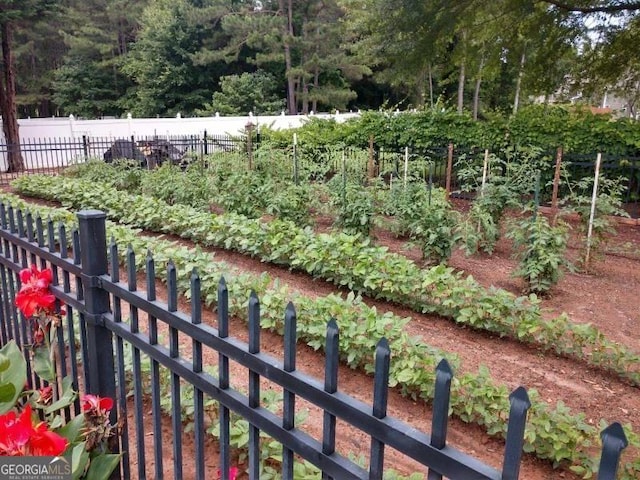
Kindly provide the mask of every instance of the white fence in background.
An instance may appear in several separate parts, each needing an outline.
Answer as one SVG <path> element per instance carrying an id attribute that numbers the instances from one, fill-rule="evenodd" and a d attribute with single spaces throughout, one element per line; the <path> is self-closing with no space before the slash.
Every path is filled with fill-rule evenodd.
<path id="1" fill-rule="evenodd" d="M 135 118 L 109 119 L 89 120 L 77 119 L 72 116 L 64 117 L 18 119 L 21 142 L 29 143 L 29 150 L 22 156 L 28 156 L 27 164 L 29 168 L 49 167 L 50 147 L 44 144 L 38 148 L 39 140 L 50 142 L 55 140 L 62 144 L 67 139 L 71 145 L 84 136 L 91 138 L 115 139 L 136 137 L 193 135 L 201 138 L 206 131 L 208 136 L 230 135 L 234 136 L 244 132 L 247 125 L 251 124 L 258 129 L 263 126 L 279 130 L 299 127 L 311 118 L 334 119 L 339 122 L 359 116 L 358 113 L 336 113 L 334 114 L 287 115 L 269 116 L 223 116 L 183 118 L 179 115 L 173 118 Z M 82 154 L 82 148 L 75 152 L 56 152 L 56 166 L 63 166 L 69 164 Z M 5 142 L 4 135 L 0 130 L 0 171 L 5 171 L 7 167 L 7 148 L 2 146 Z"/>
<path id="2" fill-rule="evenodd" d="M 236 135 L 245 130 L 246 125 L 250 123 L 257 127 L 265 126 L 275 129 L 283 129 L 296 128 L 300 126 L 311 118 L 334 119 L 339 122 L 358 116 L 358 113 L 341 113 L 337 112 L 333 114 L 289 115 L 269 116 L 246 116 L 228 117 L 222 116 L 187 118 L 178 117 L 172 118 L 134 118 L 87 120 L 77 119 L 73 117 L 36 118 L 22 119 L 18 120 L 21 139 L 28 140 L 40 138 L 78 138 L 83 136 L 117 138 L 128 138 L 132 136 L 202 135 L 206 131 L 208 135 Z M 0 140 L 4 140 L 3 132 L 0 132 Z"/>

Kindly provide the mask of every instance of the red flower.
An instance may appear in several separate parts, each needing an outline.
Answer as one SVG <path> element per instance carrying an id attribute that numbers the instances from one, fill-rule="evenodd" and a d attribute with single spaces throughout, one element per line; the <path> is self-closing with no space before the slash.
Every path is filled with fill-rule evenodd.
<path id="1" fill-rule="evenodd" d="M 15 412 L 11 411 L 1 416 L 0 417 L 0 455 L 5 456 L 22 456 L 26 455 L 27 444 L 31 435 L 33 428 L 31 421 L 31 409 L 29 404 L 18 418 Z"/>
<path id="2" fill-rule="evenodd" d="M 52 311 L 55 303 L 55 296 L 49 292 L 49 286 L 52 280 L 52 273 L 51 269 L 46 269 L 42 271 L 38 270 L 36 266 L 32 265 L 30 269 L 23 269 L 19 274 L 22 284 L 20 290 L 16 296 L 15 302 L 25 317 L 32 317 L 39 308 L 48 311 Z"/>
<path id="3" fill-rule="evenodd" d="M 55 433 L 48 430 L 46 424 L 42 423 L 36 426 L 29 442 L 29 454 L 35 456 L 58 456 L 67 448 L 67 440 Z"/>
<path id="4" fill-rule="evenodd" d="M 101 397 L 93 395 L 88 394 L 82 396 L 82 410 L 86 412 L 92 412 L 97 414 L 106 415 L 113 407 L 113 399 L 106 397 Z"/>
<path id="5" fill-rule="evenodd" d="M 0 455 L 7 456 L 58 456 L 67 448 L 67 440 L 53 432 L 49 431 L 47 425 L 42 422 L 34 426 L 32 423 L 32 414 L 30 405 L 27 405 L 19 417 L 13 411 L 1 416 L 0 417 Z"/>
<path id="6" fill-rule="evenodd" d="M 52 386 L 48 385 L 50 386 L 43 387 L 38 390 L 39 396 L 38 403 L 45 405 L 49 404 L 53 398 L 53 391 Z"/>

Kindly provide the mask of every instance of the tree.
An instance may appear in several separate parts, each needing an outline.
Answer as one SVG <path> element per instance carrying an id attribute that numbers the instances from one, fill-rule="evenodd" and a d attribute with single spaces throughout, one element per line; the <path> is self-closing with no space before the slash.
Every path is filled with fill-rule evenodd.
<path id="1" fill-rule="evenodd" d="M 33 22 L 23 28 L 18 27 L 15 33 L 13 50 L 16 75 L 16 103 L 19 117 L 47 117 L 53 115 L 57 110 L 52 100 L 52 84 L 55 70 L 62 62 L 66 49 L 59 30 L 60 25 L 57 16 L 48 15 L 42 19 Z"/>
<path id="2" fill-rule="evenodd" d="M 122 71 L 132 79 L 136 85 L 121 103 L 136 116 L 190 114 L 203 107 L 211 97 L 211 92 L 221 76 L 231 73 L 221 58 L 206 62 L 197 55 L 208 40 L 217 39 L 220 32 L 214 16 L 210 18 L 208 9 L 202 6 L 203 2 L 195 0 L 157 0 L 149 4 L 144 10 L 140 20 L 141 27 L 136 40 L 124 59 Z M 217 5 L 225 2 L 209 2 L 214 4 L 212 8 L 221 8 L 226 12 L 226 7 Z M 213 25 L 205 24 L 212 18 Z"/>
<path id="3" fill-rule="evenodd" d="M 333 0 L 319 1 L 315 0 L 274 0 L 261 2 L 246 1 L 222 17 L 222 28 L 231 38 L 222 51 L 208 53 L 210 58 L 225 58 L 231 62 L 241 54 L 246 55 L 246 60 L 265 70 L 282 75 L 287 94 L 287 111 L 293 114 L 323 107 L 343 109 L 356 94 L 349 88 L 349 81 L 362 78 L 362 74 L 367 71 L 341 42 L 343 38 L 340 20 L 345 11 Z"/>
<path id="4" fill-rule="evenodd" d="M 13 51 L 15 30 L 18 25 L 31 22 L 49 12 L 57 2 L 56 0 L 0 0 L 0 30 L 2 57 L 2 62 L 0 66 L 0 111 L 5 139 L 8 145 L 8 164 L 7 171 L 12 172 L 24 170 L 24 163 L 20 148 L 19 129 L 17 119 L 16 94 L 16 83 L 14 57 Z"/>
<path id="5" fill-rule="evenodd" d="M 245 115 L 249 112 L 270 115 L 279 114 L 285 106 L 278 84 L 272 75 L 263 71 L 259 71 L 252 73 L 244 73 L 240 75 L 222 76 L 220 82 L 221 91 L 214 92 L 212 102 L 206 105 L 204 109 L 197 113 L 204 115 L 209 115 L 216 113 L 231 115 Z"/>
<path id="6" fill-rule="evenodd" d="M 640 2 L 634 1 L 604 0 L 587 0 L 575 2 L 559 0 L 543 0 L 543 3 L 549 4 L 554 6 L 561 10 L 572 12 L 577 12 L 585 14 L 596 13 L 617 13 L 627 11 L 635 11 L 640 10 Z"/>
<path id="7" fill-rule="evenodd" d="M 135 34 L 139 26 L 138 20 L 146 1 L 131 2 L 127 0 L 72 0 L 64 11 L 65 21 L 61 29 L 65 43 L 68 48 L 62 64 L 56 70 L 53 86 L 55 103 L 65 112 L 89 118 L 111 115 L 117 116 L 123 114 L 123 108 L 119 101 L 134 84 L 121 72 L 121 65 L 131 43 L 135 42 Z"/>
<path id="8" fill-rule="evenodd" d="M 631 118 L 636 118 L 640 101 L 640 59 L 637 52 L 637 46 L 640 42 L 640 17 L 639 15 L 623 26 L 612 26 L 607 29 L 604 41 L 596 45 L 584 55 L 584 67 L 581 78 L 588 80 L 581 85 L 586 93 L 593 93 L 597 90 L 612 93 L 626 100 L 626 113 Z"/>

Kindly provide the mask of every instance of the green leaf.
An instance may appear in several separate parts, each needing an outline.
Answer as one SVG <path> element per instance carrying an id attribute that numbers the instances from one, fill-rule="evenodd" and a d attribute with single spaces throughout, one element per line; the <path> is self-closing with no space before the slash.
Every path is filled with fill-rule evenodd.
<path id="1" fill-rule="evenodd" d="M 16 389 L 14 385 L 10 383 L 0 384 L 0 403 L 9 402 L 16 397 Z"/>
<path id="2" fill-rule="evenodd" d="M 91 460 L 87 474 L 87 478 L 93 480 L 107 480 L 118 465 L 120 461 L 121 455 L 119 454 L 103 454 L 91 459 Z"/>
<path id="3" fill-rule="evenodd" d="M 4 354 L 0 354 L 0 372 L 2 372 L 8 369 L 10 365 L 10 361 L 9 358 L 5 355 Z"/>
<path id="4" fill-rule="evenodd" d="M 86 442 L 81 442 L 73 446 L 72 452 L 72 480 L 79 480 L 83 475 L 86 469 L 87 465 L 89 461 L 89 452 L 86 451 Z"/>
<path id="5" fill-rule="evenodd" d="M 76 393 L 73 389 L 72 381 L 71 377 L 68 376 L 63 379 L 63 393 L 59 400 L 55 402 L 51 405 L 45 409 L 45 414 L 49 414 L 60 410 L 70 405 L 74 401 L 76 397 Z"/>
<path id="6" fill-rule="evenodd" d="M 81 430 L 84 426 L 85 421 L 84 414 L 79 414 L 64 426 L 57 430 L 56 433 L 57 433 L 65 438 L 71 443 L 75 442 L 79 438 Z"/>
<path id="7" fill-rule="evenodd" d="M 0 414 L 4 414 L 13 408 L 18 397 L 22 391 L 27 380 L 26 368 L 27 370 L 26 362 L 22 353 L 14 341 L 9 341 L 0 351 L 0 355 L 8 360 L 9 365 L 0 372 L 0 385 L 1 389 L 0 398 Z"/>
<path id="8" fill-rule="evenodd" d="M 50 351 L 44 347 L 37 348 L 34 348 L 33 367 L 37 375 L 42 379 L 50 383 L 55 383 L 56 380 L 54 367 L 50 357 Z"/>

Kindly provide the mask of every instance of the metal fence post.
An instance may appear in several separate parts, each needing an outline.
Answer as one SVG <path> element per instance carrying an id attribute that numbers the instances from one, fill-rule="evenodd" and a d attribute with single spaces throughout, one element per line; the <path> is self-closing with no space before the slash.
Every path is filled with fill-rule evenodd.
<path id="1" fill-rule="evenodd" d="M 601 432 L 602 446 L 602 451 L 598 474 L 598 480 L 615 480 L 619 466 L 619 462 L 622 451 L 628 446 L 628 441 L 620 423 L 614 422 Z"/>
<path id="2" fill-rule="evenodd" d="M 86 333 L 85 343 L 87 358 L 84 359 L 84 366 L 87 372 L 87 384 L 85 388 L 87 393 L 98 395 L 102 397 L 116 398 L 116 389 L 113 344 L 111 331 L 105 328 L 103 314 L 109 311 L 110 305 L 108 292 L 102 288 L 99 276 L 107 274 L 108 269 L 106 233 L 106 213 L 95 210 L 85 210 L 78 212 L 80 249 L 85 308 L 85 312 L 81 312 L 81 322 L 85 321 Z M 111 413 L 111 422 L 117 421 L 117 414 L 114 408 Z M 113 453 L 117 453 L 118 445 L 110 445 Z"/>
<path id="3" fill-rule="evenodd" d="M 511 406 L 509 416 L 502 476 L 502 480 L 517 480 L 519 476 L 520 467 L 523 450 L 525 428 L 527 413 L 531 405 L 527 392 L 523 387 L 519 387 L 510 394 L 509 398 Z"/>
<path id="4" fill-rule="evenodd" d="M 82 139 L 84 161 L 87 162 L 89 157 L 89 140 L 87 136 L 83 134 Z"/>
<path id="5" fill-rule="evenodd" d="M 436 370 L 436 379 L 432 418 L 431 445 L 439 449 L 443 449 L 446 445 L 450 398 L 451 394 L 450 391 L 453 372 L 449 364 L 446 359 L 442 359 L 439 363 Z M 427 480 L 442 480 L 442 474 L 431 469 L 429 469 Z"/>

